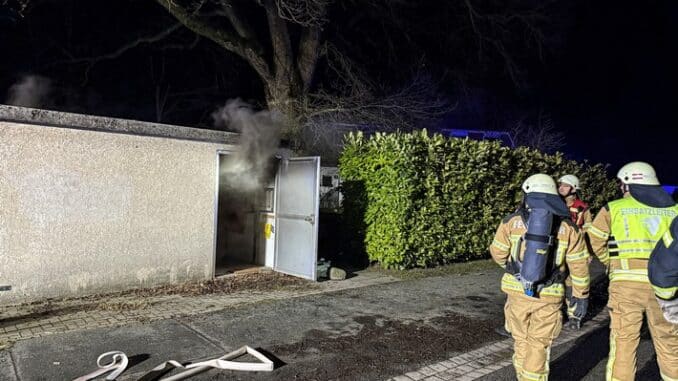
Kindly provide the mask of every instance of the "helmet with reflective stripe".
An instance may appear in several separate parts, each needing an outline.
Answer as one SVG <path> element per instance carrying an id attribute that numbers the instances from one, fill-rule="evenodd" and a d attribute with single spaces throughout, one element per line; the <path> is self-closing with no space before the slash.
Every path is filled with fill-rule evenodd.
<path id="1" fill-rule="evenodd" d="M 650 164 L 638 161 L 639 162 L 632 162 L 625 165 L 619 170 L 617 177 L 621 180 L 623 184 L 655 185 L 660 185 L 654 169 Z"/>
<path id="2" fill-rule="evenodd" d="M 579 191 L 581 189 L 579 180 L 577 176 L 568 174 L 561 177 L 558 181 L 559 183 L 563 183 L 571 186 L 575 191 Z"/>
<path id="3" fill-rule="evenodd" d="M 543 193 L 555 195 L 558 195 L 556 184 L 552 177 L 548 175 L 539 173 L 532 175 L 526 179 L 522 185 L 522 189 L 526 194 L 533 193 Z"/>

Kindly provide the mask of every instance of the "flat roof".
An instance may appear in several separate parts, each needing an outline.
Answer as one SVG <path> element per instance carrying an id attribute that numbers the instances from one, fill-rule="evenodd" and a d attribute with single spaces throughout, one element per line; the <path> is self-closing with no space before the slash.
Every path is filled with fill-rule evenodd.
<path id="1" fill-rule="evenodd" d="M 4 105 L 0 105 L 0 121 L 65 128 L 127 134 L 206 142 L 228 144 L 237 144 L 239 134 L 230 132 L 204 129 L 124 119 L 63 112 L 48 110 Z"/>

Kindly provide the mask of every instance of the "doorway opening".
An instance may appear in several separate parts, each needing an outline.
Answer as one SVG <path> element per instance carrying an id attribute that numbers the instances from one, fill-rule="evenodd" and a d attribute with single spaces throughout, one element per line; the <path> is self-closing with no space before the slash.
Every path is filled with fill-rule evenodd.
<path id="1" fill-rule="evenodd" d="M 234 156 L 227 153 L 218 153 L 218 178 L 216 242 L 215 265 L 215 277 L 236 273 L 257 271 L 264 266 L 271 266 L 273 253 L 272 247 L 271 228 L 274 217 L 274 203 L 275 175 L 277 168 L 277 159 L 272 160 L 268 170 L 265 174 L 263 179 L 256 181 L 256 187 L 244 187 L 242 183 L 255 180 L 250 178 L 245 178 L 241 175 L 235 175 L 227 170 L 233 164 Z"/>

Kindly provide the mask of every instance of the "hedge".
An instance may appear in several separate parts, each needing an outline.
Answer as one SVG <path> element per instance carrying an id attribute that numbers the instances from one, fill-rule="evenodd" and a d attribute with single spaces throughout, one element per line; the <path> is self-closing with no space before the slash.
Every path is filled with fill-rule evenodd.
<path id="1" fill-rule="evenodd" d="M 616 188 L 614 181 L 608 179 L 604 165 L 581 163 L 565 159 L 562 154 L 549 155 L 533 149 L 502 147 L 498 142 L 448 138 L 436 134 L 431 136 L 425 131 L 410 133 L 376 134 L 367 139 L 360 133 L 349 134 L 339 161 L 339 168 L 343 183 L 344 203 L 344 218 L 364 241 L 365 249 L 370 261 L 377 261 L 385 268 L 399 268 L 426 267 L 484 257 L 497 225 L 504 216 L 515 209 L 522 197 L 520 186 L 529 175 L 540 172 L 549 173 L 556 178 L 565 174 L 576 174 L 582 182 L 583 197 L 595 210 L 615 196 Z"/>

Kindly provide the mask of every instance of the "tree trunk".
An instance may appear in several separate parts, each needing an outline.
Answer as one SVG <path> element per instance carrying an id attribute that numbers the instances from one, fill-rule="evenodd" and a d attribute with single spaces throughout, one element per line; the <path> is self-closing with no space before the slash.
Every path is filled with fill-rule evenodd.
<path id="1" fill-rule="evenodd" d="M 288 141 L 293 147 L 299 144 L 298 140 L 299 136 L 300 128 L 303 122 L 301 112 L 301 104 L 305 96 L 302 83 L 296 76 L 291 78 L 276 78 L 275 80 L 265 83 L 265 91 L 267 106 L 270 111 L 277 112 L 281 115 L 283 124 L 281 132 L 281 138 Z"/>

